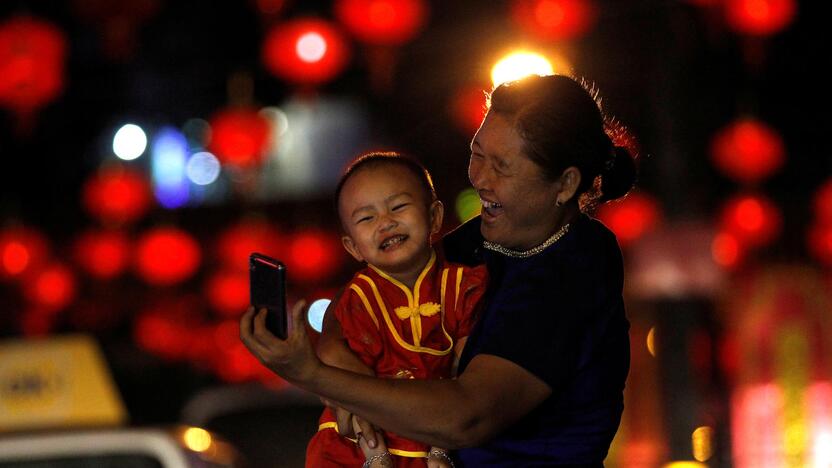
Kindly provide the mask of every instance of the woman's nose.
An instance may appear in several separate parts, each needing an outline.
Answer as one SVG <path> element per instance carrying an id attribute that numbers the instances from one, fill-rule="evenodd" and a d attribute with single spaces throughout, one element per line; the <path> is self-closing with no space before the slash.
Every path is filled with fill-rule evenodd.
<path id="1" fill-rule="evenodd" d="M 481 164 L 472 161 L 469 165 L 469 169 L 468 173 L 469 177 L 469 181 L 474 188 L 479 189 L 485 188 L 488 181 L 487 170 L 484 169 Z"/>

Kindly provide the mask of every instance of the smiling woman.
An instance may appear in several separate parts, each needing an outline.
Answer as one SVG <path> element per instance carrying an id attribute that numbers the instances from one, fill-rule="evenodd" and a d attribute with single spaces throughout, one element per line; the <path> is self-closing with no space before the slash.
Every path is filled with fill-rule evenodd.
<path id="1" fill-rule="evenodd" d="M 483 214 L 444 238 L 446 258 L 486 264 L 489 276 L 487 297 L 463 348 L 457 379 L 411 380 L 375 379 L 323 365 L 311 351 L 300 322 L 300 308 L 294 312 L 298 330 L 286 342 L 275 339 L 263 327 L 263 316 L 250 311 L 241 319 L 241 338 L 262 362 L 287 379 L 388 430 L 422 442 L 459 449 L 454 455 L 455 466 L 602 466 L 623 412 L 623 390 L 629 366 L 629 327 L 622 300 L 623 270 L 621 254 L 613 232 L 584 213 L 599 203 L 625 195 L 635 182 L 635 163 L 629 150 L 612 143 L 623 132 L 608 125 L 591 93 L 572 78 L 556 75 L 531 77 L 499 86 L 491 95 L 489 111 L 473 142 L 468 176 L 483 205 Z M 398 202 L 378 204 L 383 227 L 396 225 Z M 385 256 L 389 238 L 382 236 L 367 244 Z M 372 426 L 362 425 L 362 444 L 375 439 Z M 354 221 L 368 220 L 367 215 L 359 214 Z"/>

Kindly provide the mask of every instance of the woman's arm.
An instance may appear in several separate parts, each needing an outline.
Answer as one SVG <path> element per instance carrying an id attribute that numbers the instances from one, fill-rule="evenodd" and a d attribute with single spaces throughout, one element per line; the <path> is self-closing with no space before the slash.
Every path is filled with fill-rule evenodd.
<path id="1" fill-rule="evenodd" d="M 320 362 L 314 354 L 302 326 L 301 313 L 305 304 L 299 303 L 292 312 L 292 330 L 287 340 L 280 340 L 265 329 L 265 313 L 251 308 L 241 317 L 241 338 L 252 353 L 265 365 L 295 385 L 334 401 L 345 408 L 401 435 L 433 445 L 454 448 L 476 445 L 487 440 L 528 413 L 550 395 L 551 389 L 546 383 L 516 364 L 497 356 L 481 355 L 474 358 L 458 379 L 425 380 L 377 379 L 328 366 Z"/>

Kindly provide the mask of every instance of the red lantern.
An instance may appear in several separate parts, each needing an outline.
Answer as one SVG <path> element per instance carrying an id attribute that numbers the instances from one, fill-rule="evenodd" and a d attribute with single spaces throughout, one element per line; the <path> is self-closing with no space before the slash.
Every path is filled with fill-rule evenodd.
<path id="1" fill-rule="evenodd" d="M 57 263 L 53 263 L 36 272 L 26 284 L 26 295 L 28 299 L 38 306 L 50 310 L 59 310 L 64 308 L 70 304 L 75 298 L 76 294 L 76 284 L 75 277 L 71 270 L 62 264 Z"/>
<path id="2" fill-rule="evenodd" d="M 428 12 L 428 4 L 423 0 L 339 0 L 334 6 L 336 16 L 359 41 L 372 45 L 399 46 L 413 39 L 423 28 Z"/>
<path id="3" fill-rule="evenodd" d="M 13 227 L 0 231 L 0 279 L 18 278 L 27 272 L 37 268 L 45 262 L 48 255 L 48 246 L 45 237 L 32 229 L 20 227 Z"/>
<path id="4" fill-rule="evenodd" d="M 807 239 L 809 250 L 816 259 L 828 266 L 832 266 L 832 222 L 827 221 L 816 224 L 810 228 Z"/>
<path id="5" fill-rule="evenodd" d="M 130 258 L 130 245 L 127 236 L 119 231 L 105 231 L 89 230 L 78 237 L 75 243 L 75 258 L 80 267 L 93 276 L 100 279 L 108 279 L 118 276 L 127 268 Z"/>
<path id="6" fill-rule="evenodd" d="M 485 86 L 471 86 L 460 90 L 453 99 L 451 108 L 453 121 L 459 128 L 467 134 L 473 134 L 480 126 L 484 118 L 487 111 L 486 104 Z"/>
<path id="7" fill-rule="evenodd" d="M 339 30 L 330 23 L 323 20 L 306 18 L 294 20 L 277 25 L 269 31 L 264 43 L 262 59 L 268 70 L 276 76 L 294 83 L 315 85 L 329 81 L 342 72 L 349 60 L 349 46 Z"/>
<path id="8" fill-rule="evenodd" d="M 289 243 L 286 261 L 289 276 L 292 280 L 305 281 L 314 281 L 323 279 L 334 272 L 341 263 L 343 259 L 342 249 L 339 241 L 336 237 L 329 233 L 314 229 L 310 229 L 295 234 Z"/>
<path id="9" fill-rule="evenodd" d="M 204 288 L 205 294 L 213 308 L 222 315 L 228 317 L 235 317 L 241 315 L 250 303 L 249 286 L 249 277 L 244 271 L 225 271 L 213 274 L 207 281 Z"/>
<path id="10" fill-rule="evenodd" d="M 711 151 L 712 158 L 717 168 L 727 175 L 745 183 L 755 183 L 767 177 L 781 167 L 785 158 L 785 151 L 783 141 L 777 132 L 761 122 L 754 119 L 747 118 L 736 121 L 720 131 L 713 139 Z"/>
<path id="11" fill-rule="evenodd" d="M 584 34 L 593 24 L 597 15 L 596 8 L 593 2 L 589 0 L 514 0 L 511 9 L 513 19 L 523 30 L 539 38 L 546 40 L 559 40 L 576 38 Z"/>
<path id="12" fill-rule="evenodd" d="M 257 165 L 261 162 L 268 146 L 271 133 L 271 126 L 268 119 L 253 109 L 238 108 L 221 111 L 212 117 L 210 124 L 212 130 L 209 148 L 223 163 L 244 167 L 249 167 Z"/>
<path id="13" fill-rule="evenodd" d="M 658 203 L 650 196 L 644 193 L 634 192 L 622 200 L 604 204 L 598 209 L 597 217 L 615 233 L 620 245 L 626 246 L 654 228 L 659 221 L 659 210 Z"/>
<path id="14" fill-rule="evenodd" d="M 282 245 L 284 240 L 279 231 L 265 221 L 255 220 L 245 220 L 223 232 L 220 236 L 217 243 L 218 256 L 224 266 L 232 270 L 246 272 L 248 271 L 248 259 L 250 254 L 254 252 L 262 253 L 275 258 L 281 259 L 283 255 Z"/>
<path id="15" fill-rule="evenodd" d="M 139 275 L 149 284 L 159 286 L 173 285 L 187 279 L 195 273 L 201 261 L 201 253 L 199 245 L 190 234 L 177 228 L 170 227 L 153 229 L 144 234 L 138 242 L 136 253 L 135 266 Z"/>
<path id="16" fill-rule="evenodd" d="M 754 36 L 768 36 L 779 32 L 788 26 L 796 16 L 797 6 L 795 0 L 725 0 L 726 17 L 729 24 L 733 29 L 741 33 Z"/>
<path id="17" fill-rule="evenodd" d="M 822 222 L 832 222 L 832 178 L 823 183 L 821 186 L 816 192 L 814 198 L 814 205 L 815 215 L 818 220 Z"/>
<path id="18" fill-rule="evenodd" d="M 761 195 L 741 195 L 727 201 L 722 211 L 722 230 L 733 235 L 742 246 L 753 248 L 765 245 L 772 241 L 779 235 L 782 223 L 782 217 L 779 210 L 773 202 Z"/>
<path id="19" fill-rule="evenodd" d="M 38 109 L 58 96 L 63 88 L 66 41 L 62 32 L 50 23 L 29 17 L 18 17 L 7 21 L 0 25 L 0 104 L 22 113 L 27 113 Z"/>
<path id="20" fill-rule="evenodd" d="M 82 194 L 84 206 L 89 213 L 105 223 L 118 225 L 135 222 L 147 212 L 151 202 L 151 196 L 149 183 L 143 175 L 136 171 L 116 166 L 104 169 L 94 176 L 86 181 Z"/>

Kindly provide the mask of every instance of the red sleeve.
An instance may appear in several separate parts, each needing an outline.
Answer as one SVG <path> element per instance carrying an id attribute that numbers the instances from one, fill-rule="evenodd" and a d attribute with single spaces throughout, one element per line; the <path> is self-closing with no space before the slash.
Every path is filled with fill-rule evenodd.
<path id="1" fill-rule="evenodd" d="M 451 333 L 453 338 L 457 340 L 468 336 L 474 324 L 478 318 L 482 298 L 485 292 L 487 284 L 487 270 L 485 265 L 474 267 L 462 267 L 462 279 L 460 283 L 459 294 L 454 316 L 449 318 L 450 325 L 453 330 Z"/>
<path id="2" fill-rule="evenodd" d="M 374 369 L 382 350 L 381 335 L 378 328 L 367 311 L 359 295 L 348 286 L 335 308 L 335 316 L 341 326 L 343 336 L 346 340 L 351 350 L 368 366 Z"/>

